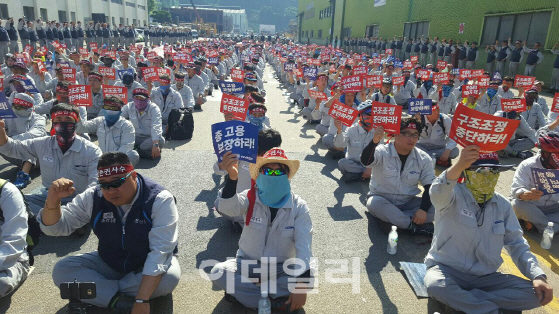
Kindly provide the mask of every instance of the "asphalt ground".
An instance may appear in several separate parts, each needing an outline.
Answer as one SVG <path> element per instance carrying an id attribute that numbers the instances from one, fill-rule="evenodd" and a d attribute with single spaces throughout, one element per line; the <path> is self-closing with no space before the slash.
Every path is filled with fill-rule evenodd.
<path id="1" fill-rule="evenodd" d="M 286 89 L 279 83 L 268 65 L 264 75 L 268 113 L 272 126 L 282 134 L 283 145 L 288 157 L 301 160 L 301 167 L 292 181 L 292 189 L 308 203 L 313 221 L 313 252 L 318 261 L 317 288 L 308 297 L 304 312 L 309 313 L 433 313 L 440 310 L 434 303 L 422 298 L 417 298 L 399 267 L 400 261 L 421 263 L 430 247 L 430 238 L 413 236 L 400 232 L 397 255 L 386 254 L 387 237 L 366 212 L 365 205 L 368 183 L 344 183 L 339 181 L 341 174 L 337 168 L 337 161 L 331 158 L 311 125 L 305 123 L 296 106 L 290 105 Z M 212 290 L 212 284 L 201 276 L 199 265 L 206 260 L 222 261 L 235 255 L 240 234 L 229 221 L 219 216 L 212 208 L 218 190 L 223 184 L 222 178 L 212 174 L 212 166 L 216 159 L 212 146 L 210 125 L 224 120 L 219 111 L 220 91 L 214 91 L 201 111 L 194 113 L 195 125 L 194 138 L 189 141 L 172 141 L 164 149 L 160 161 L 141 160 L 137 167 L 138 172 L 155 180 L 166 187 L 176 196 L 180 215 L 179 234 L 179 260 L 182 270 L 181 281 L 172 296 L 157 299 L 151 308 L 153 313 L 256 313 L 223 300 L 223 291 Z M 42 236 L 40 245 L 35 249 L 35 268 L 27 280 L 13 295 L 0 299 L 0 313 L 67 313 L 66 301 L 59 298 L 59 289 L 52 283 L 51 272 L 56 262 L 64 257 L 96 250 L 97 240 L 93 233 L 84 236 L 54 237 Z M 549 251 L 539 248 L 540 234 L 530 232 L 526 237 L 555 290 L 555 300 L 551 305 L 526 313 L 559 313 L 559 257 L 559 246 L 557 239 Z M 514 171 L 502 173 L 497 188 L 500 193 L 508 195 Z M 15 180 L 16 167 L 1 159 L 0 164 L 0 178 Z M 514 274 L 520 274 L 504 250 L 502 270 Z M 32 171 L 33 181 L 23 192 L 29 192 L 41 183 L 39 171 Z M 102 309 L 93 309 L 88 313 L 111 313 Z M 519 159 L 506 159 L 502 162 L 518 164 Z"/>

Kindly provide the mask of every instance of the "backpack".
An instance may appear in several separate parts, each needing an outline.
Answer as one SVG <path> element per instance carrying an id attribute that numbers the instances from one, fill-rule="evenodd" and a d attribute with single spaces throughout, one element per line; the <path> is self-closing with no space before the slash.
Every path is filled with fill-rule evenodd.
<path id="1" fill-rule="evenodd" d="M 28 231 L 26 239 L 27 245 L 27 250 L 29 257 L 29 262 L 31 266 L 34 264 L 34 258 L 31 252 L 39 243 L 41 232 L 40 225 L 35 215 L 30 209 L 29 205 L 25 198 L 23 194 L 20 190 L 26 209 L 28 216 L 27 223 L 28 221 Z M 8 181 L 0 179 L 0 195 L 3 188 Z M 4 221 L 3 213 L 0 208 L 0 221 Z"/>
<path id="2" fill-rule="evenodd" d="M 186 108 L 172 109 L 168 118 L 168 125 L 169 127 L 166 136 L 166 140 L 182 140 L 191 139 L 193 134 L 194 128 L 194 122 L 192 113 L 192 109 Z"/>

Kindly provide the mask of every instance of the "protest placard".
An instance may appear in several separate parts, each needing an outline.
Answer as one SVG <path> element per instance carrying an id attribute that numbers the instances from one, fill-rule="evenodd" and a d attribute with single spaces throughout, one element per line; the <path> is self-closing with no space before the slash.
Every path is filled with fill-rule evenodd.
<path id="1" fill-rule="evenodd" d="M 345 126 L 349 127 L 353 124 L 359 113 L 356 109 L 349 107 L 337 100 L 334 100 L 330 106 L 329 115 L 333 118 L 338 120 Z"/>
<path id="2" fill-rule="evenodd" d="M 484 76 L 483 76 L 479 78 L 477 84 L 480 88 L 488 88 L 489 86 L 490 81 L 490 77 Z"/>
<path id="3" fill-rule="evenodd" d="M 0 119 L 12 119 L 17 117 L 6 96 L 4 93 L 0 93 Z"/>
<path id="4" fill-rule="evenodd" d="M 304 67 L 303 70 L 303 75 L 311 80 L 316 80 L 318 73 L 318 68 L 314 67 Z"/>
<path id="5" fill-rule="evenodd" d="M 318 102 L 325 101 L 328 99 L 326 93 L 312 90 L 308 90 L 308 91 L 310 98 L 316 99 Z"/>
<path id="6" fill-rule="evenodd" d="M 559 92 L 555 93 L 554 95 L 551 110 L 553 112 L 559 112 Z"/>
<path id="7" fill-rule="evenodd" d="M 525 98 L 519 98 L 507 99 L 501 98 L 501 106 L 503 111 L 506 112 L 510 112 L 514 111 L 518 113 L 523 112 L 527 110 Z"/>
<path id="8" fill-rule="evenodd" d="M 353 68 L 353 75 L 366 75 L 367 73 L 367 67 L 365 66 L 357 66 Z"/>
<path id="9" fill-rule="evenodd" d="M 91 85 L 70 85 L 68 92 L 68 102 L 75 105 L 80 106 L 92 106 L 92 98 Z"/>
<path id="10" fill-rule="evenodd" d="M 447 62 L 443 60 L 438 60 L 437 63 L 436 68 L 440 70 L 442 70 L 446 69 L 447 65 Z"/>
<path id="11" fill-rule="evenodd" d="M 233 119 L 241 121 L 245 121 L 247 116 L 248 107 L 249 105 L 247 101 L 243 99 L 230 95 L 224 93 L 222 94 L 220 112 L 225 113 L 233 113 Z"/>
<path id="12" fill-rule="evenodd" d="M 449 84 L 449 82 L 450 76 L 448 72 L 444 72 L 446 73 L 433 73 L 433 84 L 440 85 L 440 84 L 445 85 Z"/>
<path id="13" fill-rule="evenodd" d="M 129 73 L 130 75 L 134 75 L 134 70 L 130 68 L 128 69 L 118 70 L 116 71 L 118 79 L 121 80 L 122 80 L 122 76 L 126 73 Z"/>
<path id="14" fill-rule="evenodd" d="M 220 163 L 223 159 L 223 155 L 230 150 L 234 154 L 238 154 L 238 159 L 252 163 L 256 163 L 258 142 L 258 127 L 248 123 L 235 120 L 213 124 L 211 127 L 214 150 Z"/>
<path id="15" fill-rule="evenodd" d="M 410 61 L 413 63 L 417 63 L 418 61 L 418 56 L 410 56 Z"/>
<path id="16" fill-rule="evenodd" d="M 145 67 L 141 68 L 142 72 L 142 76 L 144 80 L 144 81 L 148 82 L 149 81 L 158 81 L 159 79 L 159 74 L 156 67 Z"/>
<path id="17" fill-rule="evenodd" d="M 240 94 L 245 92 L 244 85 L 243 83 L 239 82 L 233 82 L 219 81 L 220 90 L 224 93 L 231 94 L 231 95 L 236 94 Z"/>
<path id="18" fill-rule="evenodd" d="M 428 115 L 432 114 L 432 99 L 424 98 L 425 99 L 414 98 L 410 98 L 408 101 L 408 113 L 411 115 L 415 115 L 413 114 L 419 113 L 423 115 Z"/>
<path id="19" fill-rule="evenodd" d="M 76 70 L 73 68 L 62 67 L 62 72 L 64 80 L 70 82 L 70 83 L 74 83 L 76 80 Z"/>
<path id="20" fill-rule="evenodd" d="M 402 113 L 402 106 L 400 106 L 377 102 L 373 101 L 372 105 L 371 116 L 369 121 L 373 127 L 383 126 L 386 132 L 390 133 L 399 134 L 400 132 L 400 125 Z"/>
<path id="21" fill-rule="evenodd" d="M 371 87 L 376 88 L 381 88 L 382 86 L 383 76 L 381 75 L 368 75 L 366 78 L 366 87 L 369 88 Z"/>
<path id="22" fill-rule="evenodd" d="M 244 71 L 239 69 L 231 69 L 231 79 L 236 82 L 243 82 L 244 76 Z"/>
<path id="23" fill-rule="evenodd" d="M 479 85 L 462 85 L 462 97 L 465 98 L 469 96 L 479 96 L 480 94 L 480 89 Z"/>
<path id="24" fill-rule="evenodd" d="M 13 74 L 12 79 L 19 81 L 24 88 L 26 92 L 36 93 L 40 93 L 39 92 L 34 85 L 30 79 L 29 79 L 25 76 L 18 75 L 14 75 Z"/>
<path id="25" fill-rule="evenodd" d="M 531 168 L 531 172 L 534 183 L 535 183 L 536 189 L 542 191 L 544 195 L 554 194 L 559 193 L 559 170 L 555 169 L 551 169 Z"/>
<path id="26" fill-rule="evenodd" d="M 99 66 L 98 69 L 99 69 L 99 73 L 105 78 L 107 78 L 110 80 L 115 80 L 116 75 L 115 73 L 115 69 L 113 68 L 103 66 Z"/>
<path id="27" fill-rule="evenodd" d="M 405 77 L 403 76 L 392 77 L 392 84 L 395 86 L 399 86 L 404 85 L 405 79 Z"/>
<path id="28" fill-rule="evenodd" d="M 459 103 L 454 114 L 449 137 L 457 143 L 464 147 L 471 145 L 476 145 L 480 147 L 482 152 L 493 152 L 501 150 L 505 148 L 514 134 L 521 120 L 512 120 L 487 114 L 470 108 L 464 105 Z"/>
<path id="29" fill-rule="evenodd" d="M 516 75 L 515 78 L 514 83 L 514 87 L 518 87 L 529 88 L 533 85 L 536 78 L 531 76 Z"/>
<path id="30" fill-rule="evenodd" d="M 354 75 L 352 76 L 348 76 L 342 77 L 341 82 L 342 85 L 345 92 L 357 92 L 363 89 L 363 81 L 361 77 L 362 76 Z"/>
<path id="31" fill-rule="evenodd" d="M 115 86 L 102 84 L 103 93 L 104 97 L 114 96 L 120 99 L 126 104 L 128 103 L 128 89 L 125 87 Z"/>

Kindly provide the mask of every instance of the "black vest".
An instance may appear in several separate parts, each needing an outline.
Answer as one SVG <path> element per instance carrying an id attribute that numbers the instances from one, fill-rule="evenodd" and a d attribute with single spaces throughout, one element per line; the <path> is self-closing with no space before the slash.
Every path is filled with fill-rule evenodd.
<path id="1" fill-rule="evenodd" d="M 5 28 L 0 26 L 0 40 L 1 42 L 5 42 L 10 41 L 10 38 L 6 29 Z"/>
<path id="2" fill-rule="evenodd" d="M 521 51 L 523 50 L 522 46 L 521 48 L 516 48 L 512 49 L 510 61 L 513 62 L 519 62 L 521 57 Z"/>
<path id="3" fill-rule="evenodd" d="M 410 53 L 411 53 L 412 45 L 410 44 L 409 43 L 406 47 L 405 52 Z"/>
<path id="4" fill-rule="evenodd" d="M 21 30 L 18 30 L 20 37 L 22 40 L 27 39 L 29 39 L 29 34 L 25 27 Z"/>
<path id="5" fill-rule="evenodd" d="M 427 53 L 429 50 L 429 44 L 426 42 L 422 44 L 421 49 L 421 53 Z"/>
<path id="6" fill-rule="evenodd" d="M 463 47 L 461 48 L 460 49 L 459 60 L 462 60 L 467 59 L 467 48 Z"/>
<path id="7" fill-rule="evenodd" d="M 104 29 L 100 28 L 96 30 L 96 36 L 99 37 L 103 37 L 103 30 Z"/>
<path id="8" fill-rule="evenodd" d="M 30 41 L 36 41 L 38 40 L 37 35 L 34 30 L 30 30 L 29 32 L 28 30 L 28 33 Z"/>
<path id="9" fill-rule="evenodd" d="M 70 29 L 68 28 L 63 28 L 63 38 L 71 38 L 71 36 Z"/>
<path id="10" fill-rule="evenodd" d="M 103 28 L 102 31 L 102 37 L 105 38 L 109 38 L 110 36 L 110 30 L 107 28 Z"/>
<path id="11" fill-rule="evenodd" d="M 421 48 L 421 43 L 418 43 L 414 45 L 414 52 L 416 53 L 420 52 Z"/>
<path id="12" fill-rule="evenodd" d="M 98 252 L 102 260 L 113 269 L 119 272 L 126 273 L 141 270 L 150 251 L 148 235 L 152 228 L 151 214 L 153 205 L 158 194 L 165 189 L 165 188 L 153 181 L 138 174 L 138 187 L 140 190 L 138 198 L 134 203 L 127 216 L 125 224 L 122 224 L 119 211 L 115 206 L 104 199 L 100 187 L 96 187 L 93 197 L 93 207 L 90 222 L 93 231 L 99 239 Z"/>
<path id="13" fill-rule="evenodd" d="M 538 56 L 539 50 L 533 50 L 528 54 L 526 62 L 527 65 L 534 65 L 538 62 L 539 58 Z"/>
<path id="14" fill-rule="evenodd" d="M 437 50 L 436 44 L 432 44 L 430 49 L 430 53 L 435 53 Z"/>
<path id="15" fill-rule="evenodd" d="M 402 41 L 398 41 L 396 45 L 396 49 L 402 49 L 403 46 L 403 42 Z"/>
<path id="16" fill-rule="evenodd" d="M 496 59 L 495 54 L 497 53 L 489 51 L 487 57 L 487 63 L 491 63 L 492 62 Z"/>
<path id="17" fill-rule="evenodd" d="M 84 36 L 84 32 L 82 28 L 78 28 L 77 31 L 78 38 L 83 38 Z"/>
<path id="18" fill-rule="evenodd" d="M 444 56 L 445 52 L 445 47 L 441 45 L 438 50 L 438 56 L 442 56 L 440 57 Z"/>
<path id="19" fill-rule="evenodd" d="M 64 35 L 62 31 L 58 29 L 57 32 L 57 34 L 59 41 L 63 41 L 64 39 Z"/>
<path id="20" fill-rule="evenodd" d="M 45 39 L 46 37 L 46 33 L 44 28 L 42 26 L 42 28 L 36 31 L 37 35 L 39 39 Z"/>
<path id="21" fill-rule="evenodd" d="M 497 61 L 501 61 L 507 57 L 507 52 L 509 48 L 510 47 L 502 47 L 497 56 Z"/>
<path id="22" fill-rule="evenodd" d="M 54 39 L 52 30 L 51 28 L 47 28 L 46 31 L 46 37 L 48 40 L 52 40 Z"/>
<path id="23" fill-rule="evenodd" d="M 76 39 L 78 38 L 78 33 L 76 28 L 72 28 L 71 31 L 71 38 Z"/>
<path id="24" fill-rule="evenodd" d="M 555 60 L 554 64 L 554 68 L 558 68 L 559 70 L 559 55 L 558 55 Z"/>
<path id="25" fill-rule="evenodd" d="M 468 50 L 467 57 L 467 61 L 475 61 L 476 59 L 478 49 L 477 47 L 475 48 L 471 48 Z"/>
<path id="26" fill-rule="evenodd" d="M 391 49 L 396 49 L 397 44 L 396 46 L 396 42 L 393 41 L 390 46 Z"/>
<path id="27" fill-rule="evenodd" d="M 18 40 L 18 36 L 15 28 L 13 23 L 10 24 L 10 29 L 7 30 L 10 40 Z"/>
<path id="28" fill-rule="evenodd" d="M 445 51 L 444 56 L 450 56 L 452 52 L 452 46 L 449 45 L 449 46 L 445 48 Z"/>

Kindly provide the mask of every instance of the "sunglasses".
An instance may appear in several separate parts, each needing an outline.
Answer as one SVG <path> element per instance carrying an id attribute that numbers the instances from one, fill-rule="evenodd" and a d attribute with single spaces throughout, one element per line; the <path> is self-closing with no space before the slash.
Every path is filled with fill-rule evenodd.
<path id="1" fill-rule="evenodd" d="M 131 171 L 124 177 L 107 183 L 103 183 L 99 181 L 98 182 L 99 186 L 103 189 L 105 190 L 109 190 L 111 188 L 118 188 L 122 186 L 127 178 L 132 174 L 132 171 Z"/>
<path id="2" fill-rule="evenodd" d="M 266 167 L 260 169 L 260 173 L 267 176 L 282 176 L 287 174 L 287 172 L 283 169 L 273 169 Z"/>

